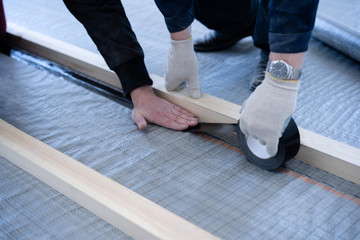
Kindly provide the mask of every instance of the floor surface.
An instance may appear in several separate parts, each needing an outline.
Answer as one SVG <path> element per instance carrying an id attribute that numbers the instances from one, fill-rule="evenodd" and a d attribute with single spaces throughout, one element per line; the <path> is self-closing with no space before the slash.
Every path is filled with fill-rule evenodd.
<path id="1" fill-rule="evenodd" d="M 173 131 L 152 125 L 145 131 L 139 131 L 131 120 L 130 109 L 63 76 L 41 69 L 37 66 L 0 54 L 0 117 L 22 130 L 107 176 L 219 237 L 226 239 L 360 239 L 360 186 L 292 159 L 283 170 L 276 173 L 264 171 L 251 165 L 237 149 L 211 137 Z M 0 160 L 0 239 L 128 239 L 127 236 L 1 157 Z M 360 149 L 360 98 L 360 64 L 316 40 L 312 40 L 306 59 L 297 108 L 294 117 L 299 126 L 354 146 Z M 258 51 L 249 37 L 230 49 L 217 53 L 205 53 L 197 54 L 200 66 L 200 78 L 203 91 L 236 103 L 241 104 L 250 94 L 248 83 L 253 70 L 248 63 L 253 62 L 255 67 Z M 33 1 L 4 0 L 8 20 L 93 51 L 97 50 L 84 30 L 66 10 L 61 1 Z M 151 0 L 137 1 L 123 1 L 132 25 L 145 52 L 148 71 L 162 76 L 169 40 L 167 32 L 161 16 Z M 201 37 L 207 30 L 198 23 L 194 23 L 194 37 Z"/>

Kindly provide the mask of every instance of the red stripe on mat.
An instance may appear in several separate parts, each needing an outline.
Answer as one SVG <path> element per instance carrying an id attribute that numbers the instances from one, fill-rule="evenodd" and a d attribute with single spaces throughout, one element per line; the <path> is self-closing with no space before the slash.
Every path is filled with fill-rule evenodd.
<path id="1" fill-rule="evenodd" d="M 294 171 L 282 168 L 279 168 L 279 172 L 280 171 L 287 174 L 299 179 L 309 184 L 312 184 L 317 186 L 340 197 L 344 198 L 351 201 L 360 206 L 360 199 L 354 197 L 337 190 L 331 187 L 325 185 L 317 181 L 311 179 L 295 172 Z M 243 153 L 240 148 L 236 147 L 233 146 L 221 140 L 217 139 L 214 138 L 205 134 L 197 134 L 200 136 L 205 139 L 218 144 L 230 150 L 238 152 L 243 155 Z"/>

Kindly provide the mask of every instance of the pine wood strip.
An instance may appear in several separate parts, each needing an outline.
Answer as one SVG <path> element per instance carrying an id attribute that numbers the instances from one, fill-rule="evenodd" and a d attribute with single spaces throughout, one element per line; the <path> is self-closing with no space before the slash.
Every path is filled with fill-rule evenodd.
<path id="1" fill-rule="evenodd" d="M 41 57 L 48 59 L 79 73 L 91 77 L 114 87 L 121 89 L 121 85 L 115 73 L 108 68 L 101 55 L 92 52 L 64 42 L 34 31 L 28 29 L 10 22 L 8 23 L 6 40 L 10 46 L 21 49 Z M 181 106 L 196 114 L 199 120 L 204 122 L 223 123 L 237 123 L 234 119 L 238 119 L 239 114 L 238 110 L 240 106 L 225 101 L 207 94 L 203 94 L 203 98 L 197 101 L 180 93 L 166 91 L 163 79 L 155 75 L 151 75 L 154 82 L 154 89 L 156 94 L 172 102 L 176 102 Z M 226 102 L 226 105 L 222 104 Z"/>
<path id="2" fill-rule="evenodd" d="M 301 146 L 299 152 L 295 157 L 296 159 L 333 174 L 360 185 L 360 149 L 348 145 L 323 136 L 305 129 L 299 127 L 301 142 Z"/>
<path id="3" fill-rule="evenodd" d="M 95 78 L 105 83 L 117 87 L 121 87 L 116 77 L 106 66 L 100 55 L 88 51 L 21 27 L 8 22 L 8 32 L 7 39 L 10 45 L 28 51 L 32 53 L 51 60 L 84 74 Z M 300 128 L 301 142 L 300 150 L 295 158 L 323 170 L 331 173 L 360 185 L 360 149 L 355 148 L 312 132 Z M 164 81 L 161 77 L 154 75 L 150 75 L 154 81 L 154 89 L 157 95 L 165 99 L 186 109 L 196 115 L 201 122 L 220 123 L 236 123 L 239 118 L 239 105 L 226 101 L 204 93 L 202 99 L 192 99 L 186 89 L 179 92 L 167 92 L 164 86 Z"/>
<path id="4" fill-rule="evenodd" d="M 135 239 L 182 239 L 186 240 L 191 239 L 219 239 L 202 229 L 154 203 L 90 168 L 36 139 L 17 129 L 0 118 L 0 154 L 7 159 L 39 179 L 48 185 L 79 204 Z"/>

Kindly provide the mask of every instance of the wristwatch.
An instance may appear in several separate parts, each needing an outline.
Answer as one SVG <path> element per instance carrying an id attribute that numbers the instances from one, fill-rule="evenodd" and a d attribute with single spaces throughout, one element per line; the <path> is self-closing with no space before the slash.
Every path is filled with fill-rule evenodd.
<path id="1" fill-rule="evenodd" d="M 284 61 L 282 60 L 277 60 L 273 61 L 269 61 L 266 68 L 266 71 L 270 73 L 273 77 L 284 80 L 297 80 L 299 79 L 301 74 L 301 70 L 296 69 Z"/>

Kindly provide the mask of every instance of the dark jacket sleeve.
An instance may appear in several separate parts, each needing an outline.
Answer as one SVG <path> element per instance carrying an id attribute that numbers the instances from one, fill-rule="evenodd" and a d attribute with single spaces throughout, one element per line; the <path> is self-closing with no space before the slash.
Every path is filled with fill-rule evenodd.
<path id="1" fill-rule="evenodd" d="M 152 81 L 149 76 L 144 61 L 144 54 L 141 47 L 138 42 L 125 13 L 124 9 L 120 0 L 63 0 L 69 10 L 84 26 L 108 65 L 118 76 L 122 85 L 123 91 L 125 96 L 129 97 L 129 93 L 133 90 L 141 86 L 148 85 L 152 85 Z"/>
<path id="2" fill-rule="evenodd" d="M 4 11 L 2 0 L 0 0 L 0 40 L 5 36 L 6 32 L 6 23 Z"/>

